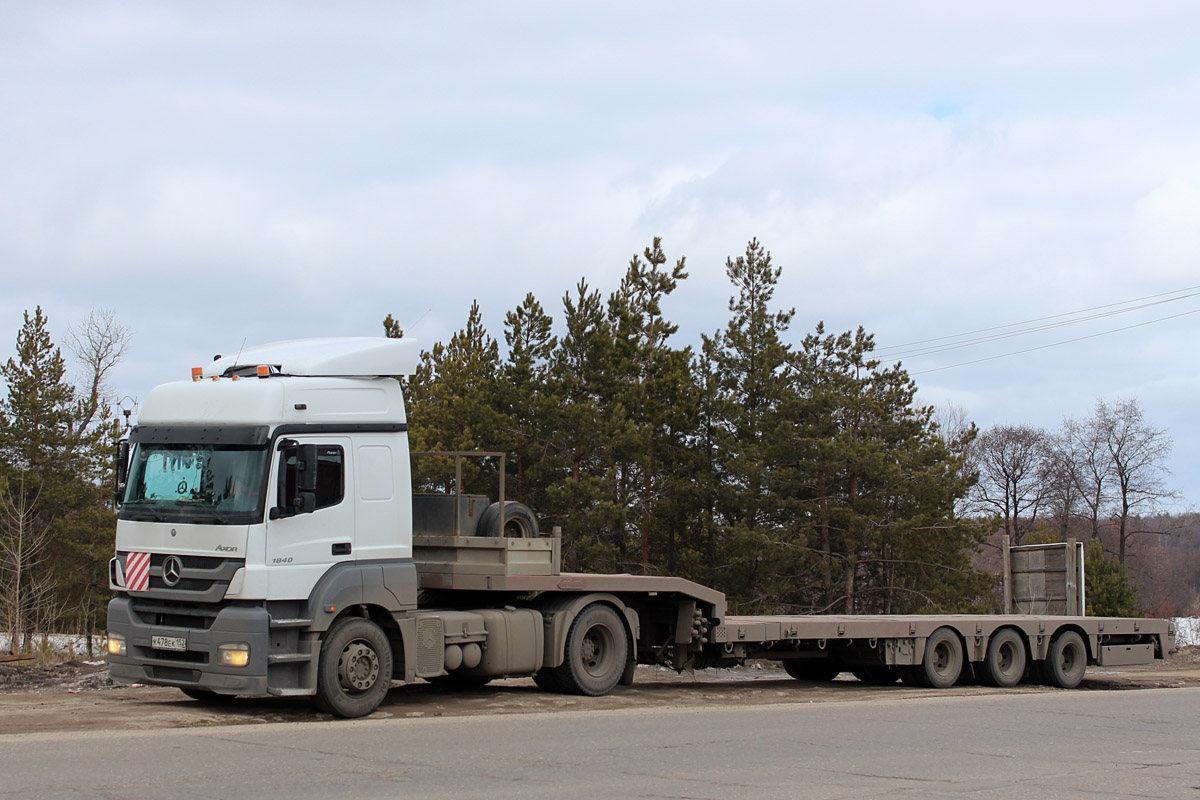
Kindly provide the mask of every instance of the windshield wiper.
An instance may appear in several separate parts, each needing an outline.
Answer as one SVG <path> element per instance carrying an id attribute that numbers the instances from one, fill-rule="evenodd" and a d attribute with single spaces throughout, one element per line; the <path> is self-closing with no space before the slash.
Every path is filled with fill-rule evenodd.
<path id="1" fill-rule="evenodd" d="M 147 500 L 142 500 L 138 501 L 128 501 L 122 504 L 121 512 L 126 520 L 137 521 L 165 521 L 165 517 L 158 510 L 150 505 L 154 502 Z M 131 508 L 131 506 L 151 506 L 145 508 Z"/>
<path id="2" fill-rule="evenodd" d="M 193 522 L 204 522 L 215 521 L 221 524 L 234 524 L 232 516 L 227 512 L 220 510 L 214 506 L 197 504 L 184 504 L 180 503 L 178 506 L 182 511 L 190 516 L 194 517 Z"/>

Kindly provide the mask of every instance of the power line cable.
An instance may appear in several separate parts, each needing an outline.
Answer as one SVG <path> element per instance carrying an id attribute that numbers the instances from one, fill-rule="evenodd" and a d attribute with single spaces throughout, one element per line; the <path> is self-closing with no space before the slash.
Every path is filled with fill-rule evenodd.
<path id="1" fill-rule="evenodd" d="M 979 359 L 908 373 L 913 376 L 942 371 L 958 367 L 976 364 L 1040 350 L 1094 338 L 1186 316 L 1193 314 L 1200 313 L 1200 308 L 1119 328 L 1061 341 Z"/>
<path id="2" fill-rule="evenodd" d="M 1072 320 L 1067 320 L 1005 333 L 995 334 L 957 342 L 907 350 L 896 351 L 896 348 L 884 348 L 877 352 L 889 359 L 909 358 L 939 353 L 1016 337 L 1123 314 L 1181 300 L 1200 296 L 1200 292 L 1195 293 L 1097 314 Z M 945 340 L 953 337 L 940 337 Z"/>
<path id="3" fill-rule="evenodd" d="M 1177 290 L 1169 291 L 1112 303 L 1099 305 L 1070 312 L 1066 312 L 1018 322 L 969 331 L 962 333 L 914 341 L 881 348 L 876 352 L 896 350 L 933 342 L 955 339 L 980 333 L 984 333 L 1066 317 L 1089 312 L 1178 294 L 1200 290 L 1200 285 L 1181 288 Z"/>

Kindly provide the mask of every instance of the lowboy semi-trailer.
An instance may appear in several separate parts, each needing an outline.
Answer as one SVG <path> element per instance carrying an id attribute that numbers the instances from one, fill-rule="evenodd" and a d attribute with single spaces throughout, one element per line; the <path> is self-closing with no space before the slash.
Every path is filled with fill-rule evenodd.
<path id="1" fill-rule="evenodd" d="M 394 684 L 424 679 L 469 685 L 507 676 L 530 676 L 545 690 L 599 696 L 632 681 L 636 664 L 665 664 L 678 670 L 735 665 L 752 658 L 776 660 L 798 680 L 828 680 L 847 669 L 864 680 L 948 687 L 967 675 L 1002 687 L 1033 677 L 1066 689 L 1079 685 L 1088 664 L 1134 664 L 1160 659 L 1174 648 L 1174 632 L 1166 621 L 1068 615 L 728 616 L 724 594 L 682 578 L 560 573 L 558 532 L 543 533 L 529 508 L 510 501 L 460 493 L 442 495 L 412 493 L 406 413 L 397 375 L 413 374 L 419 357 L 412 339 L 304 339 L 252 348 L 193 370 L 192 380 L 164 384 L 152 390 L 118 458 L 116 553 L 110 564 L 109 663 L 114 680 L 174 686 L 202 701 L 238 695 L 311 696 L 318 707 L 345 718 L 370 714 Z"/>

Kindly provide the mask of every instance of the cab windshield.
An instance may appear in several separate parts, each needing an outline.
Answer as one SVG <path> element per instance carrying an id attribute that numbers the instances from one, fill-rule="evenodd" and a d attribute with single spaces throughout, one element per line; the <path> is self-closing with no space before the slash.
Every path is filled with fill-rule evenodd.
<path id="1" fill-rule="evenodd" d="M 135 449 L 129 471 L 129 480 L 119 518 L 131 520 L 194 522 L 216 524 L 251 524 L 262 520 L 267 473 L 268 451 L 263 447 L 227 445 L 204 445 L 141 443 Z"/>

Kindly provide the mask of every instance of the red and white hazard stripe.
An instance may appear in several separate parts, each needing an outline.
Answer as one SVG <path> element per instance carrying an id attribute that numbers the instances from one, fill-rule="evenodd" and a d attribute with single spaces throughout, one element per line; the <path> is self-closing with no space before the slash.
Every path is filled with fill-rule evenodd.
<path id="1" fill-rule="evenodd" d="M 149 577 L 151 554 L 130 552 L 127 557 L 125 570 L 126 588 L 130 591 L 146 591 L 149 587 Z"/>

